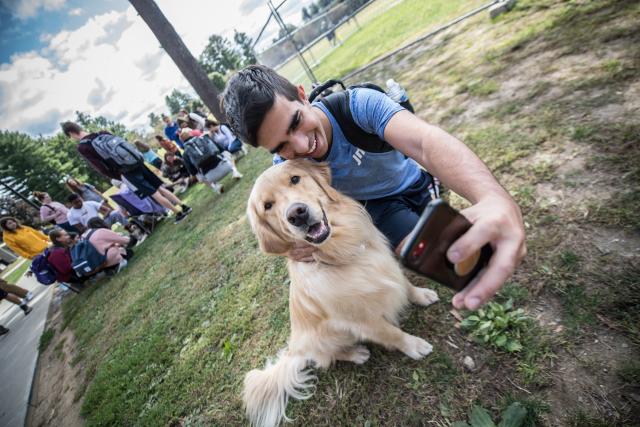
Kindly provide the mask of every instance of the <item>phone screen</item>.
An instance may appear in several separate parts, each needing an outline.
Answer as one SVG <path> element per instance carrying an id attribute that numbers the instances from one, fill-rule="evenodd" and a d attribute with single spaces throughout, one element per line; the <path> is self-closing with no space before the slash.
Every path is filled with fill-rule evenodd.
<path id="1" fill-rule="evenodd" d="M 404 265 L 409 268 L 457 291 L 462 290 L 488 262 L 492 254 L 492 249 L 488 244 L 482 250 L 465 260 L 454 265 L 446 258 L 446 252 L 451 245 L 473 225 L 462 215 L 442 200 L 438 199 L 429 203 L 401 251 L 401 258 Z"/>

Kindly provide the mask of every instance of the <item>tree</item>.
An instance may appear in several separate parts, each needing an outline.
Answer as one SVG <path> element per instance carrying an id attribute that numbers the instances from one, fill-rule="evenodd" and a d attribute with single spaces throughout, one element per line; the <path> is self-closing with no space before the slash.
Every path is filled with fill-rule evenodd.
<path id="1" fill-rule="evenodd" d="M 306 7 L 303 7 L 302 10 L 302 17 L 304 22 L 306 22 L 312 19 L 312 14 L 308 11 Z"/>
<path id="2" fill-rule="evenodd" d="M 150 125 L 152 128 L 156 126 L 157 124 L 161 122 L 161 116 L 156 114 L 153 112 L 152 112 L 148 114 L 148 116 Z"/>
<path id="3" fill-rule="evenodd" d="M 224 115 L 220 108 L 218 100 L 219 93 L 209 79 L 206 73 L 184 44 L 172 25 L 166 18 L 153 0 L 129 0 L 138 13 L 149 27 L 167 53 L 168 53 L 174 62 L 202 100 L 217 119 L 222 122 L 226 120 Z"/>
<path id="4" fill-rule="evenodd" d="M 225 76 L 230 71 L 238 69 L 242 62 L 242 56 L 235 50 L 227 39 L 217 34 L 213 34 L 209 38 L 207 45 L 199 57 L 199 62 L 206 73 L 217 72 Z"/>
<path id="5" fill-rule="evenodd" d="M 253 47 L 253 40 L 245 33 L 234 30 L 234 41 L 239 52 L 241 56 L 241 67 L 245 67 L 249 65 L 255 64 L 258 62 Z"/>
<path id="6" fill-rule="evenodd" d="M 310 14 L 312 17 L 318 14 L 319 13 L 319 9 L 317 5 L 315 3 L 311 3 L 308 10 Z"/>
<path id="7" fill-rule="evenodd" d="M 171 94 L 165 97 L 165 102 L 171 114 L 174 115 L 178 113 L 182 109 L 188 109 L 193 100 L 191 96 L 176 89 L 174 89 Z"/>
<path id="8" fill-rule="evenodd" d="M 39 220 L 39 211 L 29 204 L 22 200 L 6 195 L 4 196 L 0 196 L 0 216 L 11 216 L 17 218 L 22 224 L 33 227 L 38 227 L 41 223 Z"/>
<path id="9" fill-rule="evenodd" d="M 225 79 L 223 75 L 217 72 L 213 72 L 208 74 L 209 78 L 217 89 L 221 91 L 223 90 L 226 84 L 226 83 Z"/>
<path id="10" fill-rule="evenodd" d="M 297 28 L 295 25 L 291 24 L 286 24 L 286 31 L 284 28 L 280 28 L 277 38 L 271 40 L 275 43 L 286 37 L 288 33 L 293 33 Z"/>

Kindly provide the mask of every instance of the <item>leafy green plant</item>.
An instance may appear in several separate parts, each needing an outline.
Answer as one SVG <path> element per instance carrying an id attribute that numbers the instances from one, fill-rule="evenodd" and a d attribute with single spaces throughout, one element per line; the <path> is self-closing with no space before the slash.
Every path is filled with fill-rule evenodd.
<path id="1" fill-rule="evenodd" d="M 477 340 L 482 343 L 486 343 L 501 350 L 509 352 L 516 352 L 522 350 L 522 345 L 520 341 L 521 335 L 529 324 L 529 319 L 524 313 L 522 309 L 513 310 L 513 300 L 511 298 L 503 304 L 491 302 L 484 308 L 480 309 L 476 312 L 469 315 L 460 323 L 463 328 L 471 331 L 471 335 Z"/>
<path id="2" fill-rule="evenodd" d="M 487 410 L 480 406 L 474 405 L 469 415 L 469 423 L 464 421 L 460 421 L 453 423 L 452 427 L 496 427 Z M 502 413 L 500 422 L 497 427 L 519 427 L 523 425 L 527 411 L 520 403 L 514 402 Z"/>

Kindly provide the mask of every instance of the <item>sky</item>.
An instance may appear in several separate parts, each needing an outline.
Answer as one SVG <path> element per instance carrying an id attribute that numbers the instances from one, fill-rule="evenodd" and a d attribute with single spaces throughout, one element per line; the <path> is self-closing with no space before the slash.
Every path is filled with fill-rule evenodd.
<path id="1" fill-rule="evenodd" d="M 118 121 L 130 128 L 145 132 L 149 130 L 148 113 L 168 113 L 163 98 L 174 89 L 196 94 L 127 0 L 82 1 L 78 0 L 0 0 L 0 129 L 47 136 L 59 131 L 59 122 L 74 119 L 76 110 Z M 181 37 L 193 55 L 197 57 L 204 48 L 210 35 L 215 33 L 232 40 L 234 28 L 255 38 L 269 16 L 268 0 L 156 0 L 157 4 Z M 311 1 L 288 0 L 279 10 L 286 22 L 298 25 L 301 20 L 301 7 Z M 278 30 L 272 19 L 261 40 L 268 42 Z M 258 43 L 259 49 L 267 45 Z"/>

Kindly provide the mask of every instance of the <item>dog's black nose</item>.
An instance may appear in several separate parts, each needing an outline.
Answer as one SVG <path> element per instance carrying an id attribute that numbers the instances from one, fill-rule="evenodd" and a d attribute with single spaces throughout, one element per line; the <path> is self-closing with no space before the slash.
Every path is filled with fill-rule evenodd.
<path id="1" fill-rule="evenodd" d="M 293 203 L 287 210 L 286 214 L 288 222 L 297 227 L 302 225 L 306 225 L 309 217 L 309 213 L 307 205 L 300 203 Z"/>

